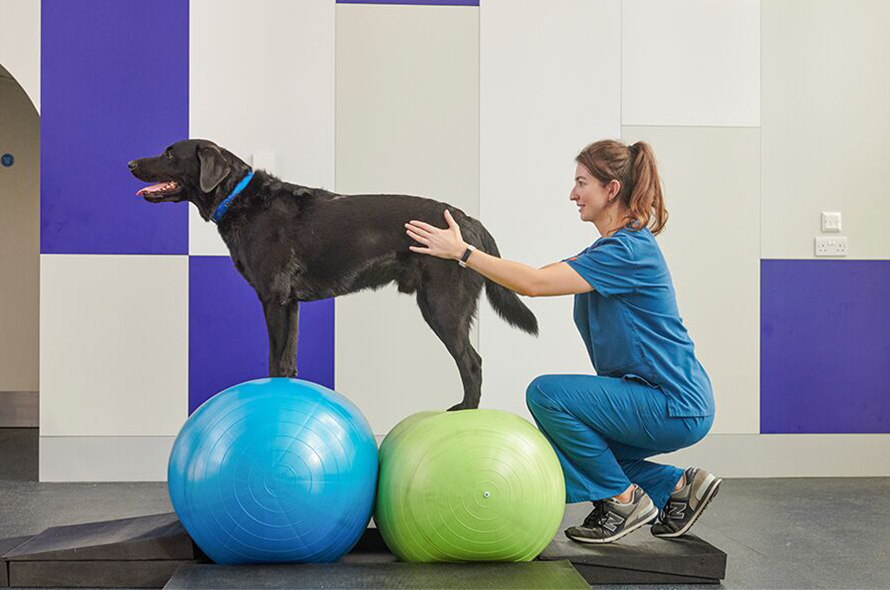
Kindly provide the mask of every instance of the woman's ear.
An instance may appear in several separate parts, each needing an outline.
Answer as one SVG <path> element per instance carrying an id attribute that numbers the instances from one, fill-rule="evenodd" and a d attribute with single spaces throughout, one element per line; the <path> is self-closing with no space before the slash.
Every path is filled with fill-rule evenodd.
<path id="1" fill-rule="evenodd" d="M 609 183 L 607 188 L 608 192 L 608 200 L 611 205 L 614 200 L 620 194 L 621 186 L 621 182 L 615 179 L 611 179 Z"/>

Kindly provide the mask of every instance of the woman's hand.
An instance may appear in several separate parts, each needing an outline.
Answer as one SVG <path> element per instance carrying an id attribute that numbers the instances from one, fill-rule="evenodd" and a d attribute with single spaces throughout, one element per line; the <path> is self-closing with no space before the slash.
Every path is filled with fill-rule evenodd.
<path id="1" fill-rule="evenodd" d="M 442 229 L 420 221 L 413 220 L 405 225 L 407 233 L 412 239 L 427 247 L 411 246 L 408 248 L 414 252 L 432 255 L 441 258 L 459 260 L 468 246 L 462 239 L 460 229 L 447 209 L 444 213 L 448 228 Z"/>

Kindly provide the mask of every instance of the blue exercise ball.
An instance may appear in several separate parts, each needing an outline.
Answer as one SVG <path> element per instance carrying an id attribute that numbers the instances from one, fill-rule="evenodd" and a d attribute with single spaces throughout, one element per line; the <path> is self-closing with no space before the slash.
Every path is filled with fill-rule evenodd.
<path id="1" fill-rule="evenodd" d="M 354 404 L 337 392 L 307 381 L 285 378 L 252 380 L 226 389 L 205 402 L 189 417 L 174 442 L 168 466 L 168 487 L 172 505 L 189 535 L 210 558 L 220 564 L 272 563 L 333 563 L 354 546 L 368 526 L 374 504 L 378 464 L 377 446 L 368 422 Z"/>

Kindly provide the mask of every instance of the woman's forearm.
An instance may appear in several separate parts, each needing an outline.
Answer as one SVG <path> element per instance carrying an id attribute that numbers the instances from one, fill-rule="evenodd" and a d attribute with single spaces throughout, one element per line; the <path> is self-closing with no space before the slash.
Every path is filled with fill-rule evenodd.
<path id="1" fill-rule="evenodd" d="M 472 250 L 466 261 L 466 266 L 487 278 L 519 294 L 534 297 L 585 293 L 594 290 L 592 286 L 565 262 L 555 262 L 539 269 L 520 263 L 499 258 L 477 250 Z M 435 256 L 443 259 L 460 260 L 467 250 L 467 245 L 461 237 L 460 229 L 447 209 L 444 214 L 448 229 L 441 229 L 422 221 L 412 220 L 405 224 L 407 235 L 419 244 L 409 246 L 409 250 L 416 253 Z"/>
<path id="2" fill-rule="evenodd" d="M 493 281 L 521 295 L 536 296 L 542 270 L 519 263 L 493 256 L 478 250 L 473 250 L 467 259 L 466 266 Z M 412 220 L 405 224 L 407 235 L 422 246 L 413 245 L 409 247 L 410 251 L 434 256 L 445 259 L 460 260 L 465 253 L 468 246 L 461 236 L 460 229 L 447 209 L 444 214 L 448 229 L 442 229 L 418 220 Z"/>
<path id="3" fill-rule="evenodd" d="M 535 275 L 539 269 L 520 263 L 493 256 L 476 249 L 468 258 L 466 266 L 495 282 L 522 295 L 534 296 L 533 289 Z"/>

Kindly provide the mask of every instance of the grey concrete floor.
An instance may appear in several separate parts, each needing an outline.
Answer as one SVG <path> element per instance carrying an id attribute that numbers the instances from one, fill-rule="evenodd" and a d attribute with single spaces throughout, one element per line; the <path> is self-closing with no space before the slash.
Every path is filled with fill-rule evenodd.
<path id="1" fill-rule="evenodd" d="M 820 479 L 726 479 L 717 498 L 693 531 L 728 554 L 727 574 L 722 588 L 890 588 L 890 478 L 860 478 Z M 0 429 L 0 538 L 39 533 L 47 527 L 151 514 L 172 510 L 164 483 L 37 483 L 36 429 Z M 658 588 L 702 588 L 698 586 L 662 586 Z M 631 588 L 627 586 L 601 586 L 597 588 Z M 632 534 L 649 534 L 646 528 Z"/>

